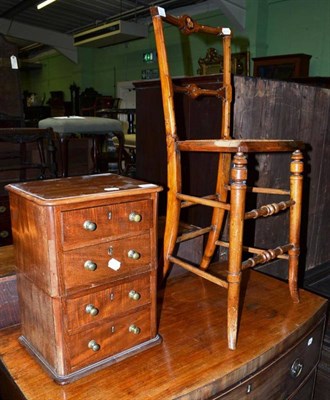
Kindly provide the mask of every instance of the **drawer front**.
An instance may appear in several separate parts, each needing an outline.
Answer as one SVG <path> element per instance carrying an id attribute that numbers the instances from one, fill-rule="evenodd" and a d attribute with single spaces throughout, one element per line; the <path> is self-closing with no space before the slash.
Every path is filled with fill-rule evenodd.
<path id="1" fill-rule="evenodd" d="M 151 250 L 150 238 L 149 233 L 131 238 L 126 238 L 85 247 L 80 249 L 68 251 L 64 253 L 64 284 L 66 289 L 95 287 L 97 283 L 105 283 L 108 281 L 114 281 L 127 276 L 135 275 L 150 270 Z"/>
<path id="2" fill-rule="evenodd" d="M 67 300 L 66 305 L 66 309 L 67 329 L 70 334 L 77 329 L 80 330 L 87 325 L 107 319 L 112 319 L 117 316 L 130 312 L 136 308 L 150 304 L 150 274 L 146 274 L 141 277 L 132 281 L 117 285 L 107 289 L 76 298 Z"/>
<path id="3" fill-rule="evenodd" d="M 0 246 L 4 246 L 11 245 L 13 242 L 11 230 L 10 224 L 9 226 L 5 226 L 3 225 L 1 226 L 0 235 Z"/>
<path id="4" fill-rule="evenodd" d="M 281 400 L 288 399 L 293 392 L 302 384 L 317 364 L 319 356 L 322 341 L 323 323 L 317 326 L 313 332 L 308 335 L 291 350 L 278 360 L 235 388 L 231 391 L 225 394 L 216 397 L 213 399 L 235 400 L 239 399 L 268 400 Z"/>
<path id="5" fill-rule="evenodd" d="M 152 218 L 153 214 L 152 209 L 153 204 L 151 200 L 143 200 L 141 201 L 122 203 L 104 206 L 94 207 L 62 212 L 61 217 L 62 242 L 64 246 L 69 245 L 89 243 L 92 241 L 127 233 L 135 233 L 149 229 L 152 225 Z"/>
<path id="6" fill-rule="evenodd" d="M 3 246 L 11 244 L 12 242 L 11 224 L 10 213 L 9 201 L 8 196 L 0 196 L 0 246 Z"/>
<path id="7" fill-rule="evenodd" d="M 291 400 L 309 400 L 313 399 L 315 381 L 316 379 L 317 368 L 315 367 L 314 369 L 307 378 L 298 389 L 290 399 Z"/>
<path id="8" fill-rule="evenodd" d="M 98 326 L 75 335 L 71 335 L 68 340 L 69 357 L 70 357 L 72 370 L 91 364 L 130 348 L 150 339 L 151 339 L 150 312 L 149 306 L 140 311 Z"/>

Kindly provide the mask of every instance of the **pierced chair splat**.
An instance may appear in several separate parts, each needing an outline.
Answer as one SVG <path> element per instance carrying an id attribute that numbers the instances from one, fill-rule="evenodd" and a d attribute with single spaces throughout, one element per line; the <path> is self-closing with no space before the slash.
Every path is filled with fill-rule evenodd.
<path id="1" fill-rule="evenodd" d="M 299 302 L 297 283 L 300 227 L 302 200 L 303 142 L 293 140 L 259 139 L 234 139 L 230 136 L 232 92 L 231 77 L 231 33 L 230 28 L 212 27 L 199 24 L 188 16 L 176 17 L 166 14 L 165 10 L 159 7 L 150 7 L 152 17 L 158 58 L 165 126 L 167 151 L 167 182 L 168 186 L 166 220 L 164 239 L 164 279 L 168 274 L 170 266 L 174 263 L 195 274 L 227 289 L 227 326 L 228 348 L 236 349 L 238 326 L 242 271 L 278 258 L 288 259 L 288 276 L 290 292 L 293 302 Z M 165 23 L 175 26 L 185 35 L 202 33 L 216 36 L 222 42 L 223 56 L 222 86 L 216 89 L 206 89 L 193 84 L 180 87 L 173 84 L 168 63 L 164 29 Z M 222 109 L 221 116 L 222 120 L 220 134 L 217 139 L 200 139 L 183 140 L 179 138 L 174 107 L 174 92 L 182 93 L 193 99 L 203 96 L 212 96 L 219 99 L 219 105 Z M 248 157 L 250 153 L 256 154 L 267 153 L 291 153 L 290 172 L 290 189 L 256 187 L 248 188 L 246 183 L 248 178 Z M 185 152 L 218 153 L 217 176 L 213 194 L 200 197 L 189 193 L 183 193 L 181 153 Z M 244 221 L 248 219 L 271 216 L 289 209 L 289 229 L 287 243 L 268 250 L 243 246 Z M 181 208 L 199 205 L 212 208 L 212 216 L 209 226 L 201 227 L 199 231 L 178 236 Z M 176 251 L 177 243 L 190 239 L 199 235 L 206 235 L 207 238 L 202 258 L 198 266 L 177 256 Z M 251 211 L 246 210 L 246 197 L 250 192 L 254 193 L 284 196 L 286 200 L 261 206 Z M 219 245 L 228 249 L 228 271 L 224 278 L 211 272 L 210 264 Z M 228 240 L 224 241 L 220 236 L 224 228 L 228 219 Z M 254 255 L 243 261 L 243 252 L 249 252 Z"/>

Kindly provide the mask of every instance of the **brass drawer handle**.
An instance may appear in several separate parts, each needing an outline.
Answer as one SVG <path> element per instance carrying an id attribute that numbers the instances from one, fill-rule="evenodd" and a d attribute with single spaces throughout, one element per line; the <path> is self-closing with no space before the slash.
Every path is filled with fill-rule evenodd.
<path id="1" fill-rule="evenodd" d="M 129 326 L 129 332 L 130 332 L 136 335 L 139 334 L 140 334 L 141 330 L 140 328 L 133 324 Z"/>
<path id="2" fill-rule="evenodd" d="M 88 304 L 90 305 L 87 305 L 85 309 L 86 313 L 91 314 L 89 315 L 96 316 L 99 312 L 99 310 L 92 304 Z"/>
<path id="3" fill-rule="evenodd" d="M 100 346 L 95 340 L 91 340 L 88 344 L 88 348 L 89 348 L 95 352 L 99 351 L 100 350 Z"/>
<path id="4" fill-rule="evenodd" d="M 129 215 L 129 221 L 138 223 L 139 222 L 142 220 L 142 216 L 138 213 L 134 212 L 131 212 Z"/>
<path id="5" fill-rule="evenodd" d="M 0 206 L 0 213 L 5 213 L 7 209 L 5 206 Z"/>
<path id="6" fill-rule="evenodd" d="M 293 378 L 298 378 L 300 375 L 303 369 L 303 362 L 301 359 L 297 358 L 293 363 L 291 366 L 290 371 L 290 373 Z"/>
<path id="7" fill-rule="evenodd" d="M 95 271 L 97 267 L 97 264 L 91 261 L 92 260 L 87 260 L 84 264 L 84 268 L 89 271 Z"/>
<path id="8" fill-rule="evenodd" d="M 128 257 L 132 259 L 137 260 L 141 257 L 141 254 L 136 251 L 132 249 L 128 251 Z"/>
<path id="9" fill-rule="evenodd" d="M 9 236 L 9 232 L 5 230 L 0 232 L 0 237 L 3 238 L 7 238 Z"/>
<path id="10" fill-rule="evenodd" d="M 96 223 L 88 220 L 86 220 L 83 224 L 83 228 L 88 231 L 95 231 L 97 227 Z"/>
<path id="11" fill-rule="evenodd" d="M 141 297 L 140 293 L 136 292 L 135 290 L 131 290 L 128 295 L 130 299 L 135 300 L 133 301 L 138 301 Z"/>

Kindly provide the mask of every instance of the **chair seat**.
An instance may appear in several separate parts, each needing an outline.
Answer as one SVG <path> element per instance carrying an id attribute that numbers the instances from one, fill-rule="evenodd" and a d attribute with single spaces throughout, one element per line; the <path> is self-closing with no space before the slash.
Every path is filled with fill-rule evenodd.
<path id="1" fill-rule="evenodd" d="M 182 151 L 204 152 L 225 152 L 229 153 L 244 152 L 242 153 L 251 152 L 285 152 L 298 149 L 304 149 L 304 142 L 293 140 L 280 140 L 258 139 L 243 139 L 237 140 L 233 139 L 227 140 L 224 139 L 220 140 L 216 139 L 210 140 L 205 140 L 192 140 L 178 141 L 177 144 L 178 148 Z"/>

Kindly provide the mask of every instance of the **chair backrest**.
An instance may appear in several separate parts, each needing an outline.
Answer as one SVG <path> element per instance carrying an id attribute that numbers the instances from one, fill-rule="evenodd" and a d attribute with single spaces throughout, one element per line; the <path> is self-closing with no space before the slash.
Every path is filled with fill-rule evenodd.
<path id="1" fill-rule="evenodd" d="M 200 96 L 214 96 L 223 99 L 222 104 L 222 123 L 219 138 L 224 139 L 230 139 L 231 104 L 232 98 L 231 73 L 231 32 L 229 28 L 213 27 L 199 24 L 190 17 L 186 15 L 179 17 L 175 17 L 166 14 L 165 9 L 158 7 L 151 7 L 150 11 L 152 16 L 156 43 L 159 67 L 159 74 L 161 83 L 163 104 L 167 143 L 168 146 L 178 139 L 177 135 L 175 117 L 173 97 L 175 91 L 184 93 L 192 98 L 196 98 Z M 194 84 L 191 84 L 183 87 L 179 87 L 173 84 L 168 62 L 164 31 L 164 22 L 178 27 L 181 33 L 188 35 L 196 33 L 211 34 L 209 35 L 217 36 L 222 39 L 223 57 L 223 79 L 222 86 L 218 89 L 214 90 L 201 88 Z"/>

